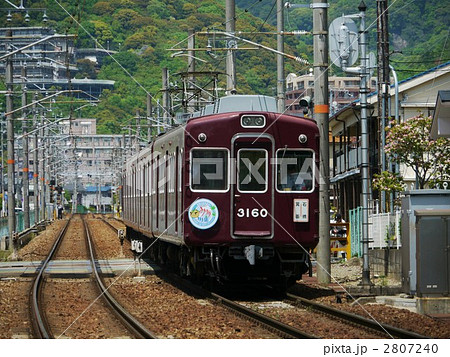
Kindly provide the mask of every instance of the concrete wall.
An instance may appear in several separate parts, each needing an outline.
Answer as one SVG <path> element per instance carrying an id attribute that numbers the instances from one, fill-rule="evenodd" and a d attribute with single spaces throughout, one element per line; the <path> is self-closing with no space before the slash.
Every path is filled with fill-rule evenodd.
<path id="1" fill-rule="evenodd" d="M 401 249 L 374 249 L 369 251 L 369 261 L 371 273 L 376 275 L 389 277 L 396 280 L 401 281 L 402 271 L 401 273 L 402 263 L 402 258 Z"/>

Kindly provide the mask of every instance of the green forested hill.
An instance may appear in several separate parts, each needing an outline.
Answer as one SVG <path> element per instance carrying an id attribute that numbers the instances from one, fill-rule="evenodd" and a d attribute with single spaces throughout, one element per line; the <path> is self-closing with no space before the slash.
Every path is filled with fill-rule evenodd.
<path id="1" fill-rule="evenodd" d="M 76 46 L 82 48 L 100 46 L 117 51 L 113 58 L 106 59 L 100 69 L 94 70 L 85 60 L 79 63 L 80 70 L 77 75 L 80 79 L 85 77 L 116 80 L 115 90 L 104 92 L 101 103 L 96 107 L 90 107 L 83 110 L 83 115 L 98 118 L 98 133 L 120 133 L 120 125 L 130 120 L 139 108 L 144 113 L 146 90 L 156 98 L 160 98 L 161 78 L 161 68 L 168 67 L 171 74 L 170 82 L 174 83 L 178 80 L 175 73 L 186 69 L 186 57 L 171 58 L 168 48 L 175 47 L 185 48 L 188 29 L 225 31 L 225 0 L 82 0 L 58 1 L 54 0 L 38 1 L 26 0 L 26 7 L 47 8 L 48 26 L 53 27 L 60 33 L 74 33 L 78 35 Z M 408 77 L 418 71 L 432 67 L 440 59 L 449 59 L 448 43 L 445 49 L 449 26 L 449 6 L 447 2 L 429 1 L 398 1 L 391 1 L 390 22 L 392 50 L 400 50 L 404 53 L 392 55 L 392 63 L 399 71 L 406 69 L 410 72 L 400 72 L 401 78 Z M 245 93 L 276 94 L 276 55 L 265 50 L 237 52 L 237 62 L 238 92 Z M 237 0 L 236 29 L 247 33 L 241 36 L 276 49 L 276 36 L 257 35 L 253 32 L 274 30 L 274 21 L 276 17 L 276 0 Z M 286 20 L 286 29 L 312 30 L 312 12 L 308 9 L 296 9 L 288 13 Z M 285 52 L 312 60 L 312 36 L 288 38 Z M 215 59 L 200 51 L 195 55 L 208 62 L 199 62 L 197 70 L 215 70 L 225 72 L 224 52 L 217 52 Z M 330 2 L 329 21 L 344 13 L 355 13 L 360 0 L 337 0 Z M 286 72 L 304 73 L 309 67 L 287 60 Z M 375 0 L 367 0 L 368 12 L 367 24 L 375 23 Z M 39 13 L 30 12 L 32 19 L 28 25 L 40 25 Z M 22 16 L 14 13 L 12 25 L 23 26 Z M 371 47 L 375 48 L 375 28 L 371 29 Z M 0 21 L 5 24 L 6 14 L 3 10 L 0 14 Z M 206 46 L 206 39 L 198 38 L 199 46 Z M 226 77 L 221 76 L 223 88 Z M 249 47 L 240 42 L 239 47 Z"/>
<path id="2" fill-rule="evenodd" d="M 449 41 L 450 23 L 450 2 L 434 0 L 389 0 L 388 5 L 390 42 L 391 62 L 399 74 L 400 79 L 406 78 L 443 62 L 450 60 L 450 45 Z M 236 0 L 237 5 L 264 19 L 270 13 L 268 20 L 270 24 L 276 24 L 276 0 Z M 286 30 L 310 30 L 312 26 L 312 9 L 292 9 L 286 11 Z M 329 22 L 342 15 L 358 13 L 357 7 L 362 0 L 329 0 L 330 7 L 328 12 Z M 369 45 L 373 51 L 376 51 L 376 0 L 365 0 L 368 9 L 366 23 L 370 28 L 370 40 Z M 312 1 L 300 0 L 292 0 L 291 3 L 308 3 Z"/>

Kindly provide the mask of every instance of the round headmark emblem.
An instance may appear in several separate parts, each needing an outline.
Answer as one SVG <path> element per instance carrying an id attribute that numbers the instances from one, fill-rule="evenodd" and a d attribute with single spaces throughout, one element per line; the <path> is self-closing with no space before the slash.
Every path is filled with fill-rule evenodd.
<path id="1" fill-rule="evenodd" d="M 197 200 L 191 204 L 188 213 L 190 222 L 195 228 L 205 230 L 210 228 L 214 226 L 218 220 L 219 216 L 219 212 L 216 205 L 210 200 L 201 198 Z"/>

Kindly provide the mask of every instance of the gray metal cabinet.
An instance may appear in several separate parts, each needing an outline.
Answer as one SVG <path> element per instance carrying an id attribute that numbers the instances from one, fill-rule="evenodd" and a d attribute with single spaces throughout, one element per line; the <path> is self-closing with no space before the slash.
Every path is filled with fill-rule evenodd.
<path id="1" fill-rule="evenodd" d="M 415 210 L 416 219 L 417 251 L 417 296 L 449 296 L 450 278 L 449 266 L 450 260 L 450 210 Z"/>
<path id="2" fill-rule="evenodd" d="M 405 192 L 402 201 L 401 233 L 402 237 L 402 288 L 405 293 L 421 296 L 449 296 L 449 289 L 450 262 L 449 257 L 450 244 L 449 233 L 450 207 L 450 190 L 416 190 Z"/>

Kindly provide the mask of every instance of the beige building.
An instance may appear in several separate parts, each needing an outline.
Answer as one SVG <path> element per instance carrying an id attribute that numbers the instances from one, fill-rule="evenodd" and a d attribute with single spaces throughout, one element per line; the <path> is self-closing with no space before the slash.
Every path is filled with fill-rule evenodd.
<path id="1" fill-rule="evenodd" d="M 119 174 L 124 161 L 132 155 L 136 149 L 136 137 L 125 135 L 96 134 L 96 120 L 88 118 L 73 119 L 69 125 L 68 121 L 62 122 L 60 138 L 61 144 L 60 158 L 61 162 L 58 170 L 62 175 L 62 180 L 65 191 L 73 192 L 76 182 L 78 194 L 78 203 L 86 207 L 99 206 L 103 208 L 111 205 L 111 192 L 119 183 Z"/>
<path id="2" fill-rule="evenodd" d="M 331 183 L 335 199 L 334 205 L 338 207 L 342 212 L 346 212 L 350 209 L 360 206 L 361 182 L 360 168 L 361 160 L 361 146 L 360 108 L 359 101 L 355 101 L 330 117 L 330 129 L 332 137 L 332 166 L 330 171 Z M 404 121 L 421 113 L 427 116 L 433 115 L 439 91 L 450 89 L 450 62 L 438 66 L 402 81 L 398 85 L 398 105 L 399 120 Z M 370 176 L 379 171 L 379 154 L 384 152 L 382 142 L 378 130 L 377 95 L 374 93 L 368 97 L 369 111 L 369 166 Z M 415 182 L 414 172 L 406 167 L 400 166 L 399 170 L 409 189 L 413 187 Z M 395 88 L 391 85 L 389 105 L 392 118 L 395 112 Z M 386 168 L 392 172 L 392 167 Z"/>
<path id="3" fill-rule="evenodd" d="M 301 105 L 300 101 L 303 97 L 308 96 L 313 97 L 314 91 L 314 76 L 312 74 L 301 75 L 299 76 L 291 72 L 286 79 L 286 114 L 303 115 L 305 107 Z M 331 115 L 339 110 L 346 105 L 352 102 L 359 97 L 359 88 L 360 78 L 353 76 L 340 77 L 336 76 L 330 76 L 329 79 L 330 107 Z M 376 78 L 371 78 L 370 85 L 370 90 L 372 91 L 376 90 Z"/>

